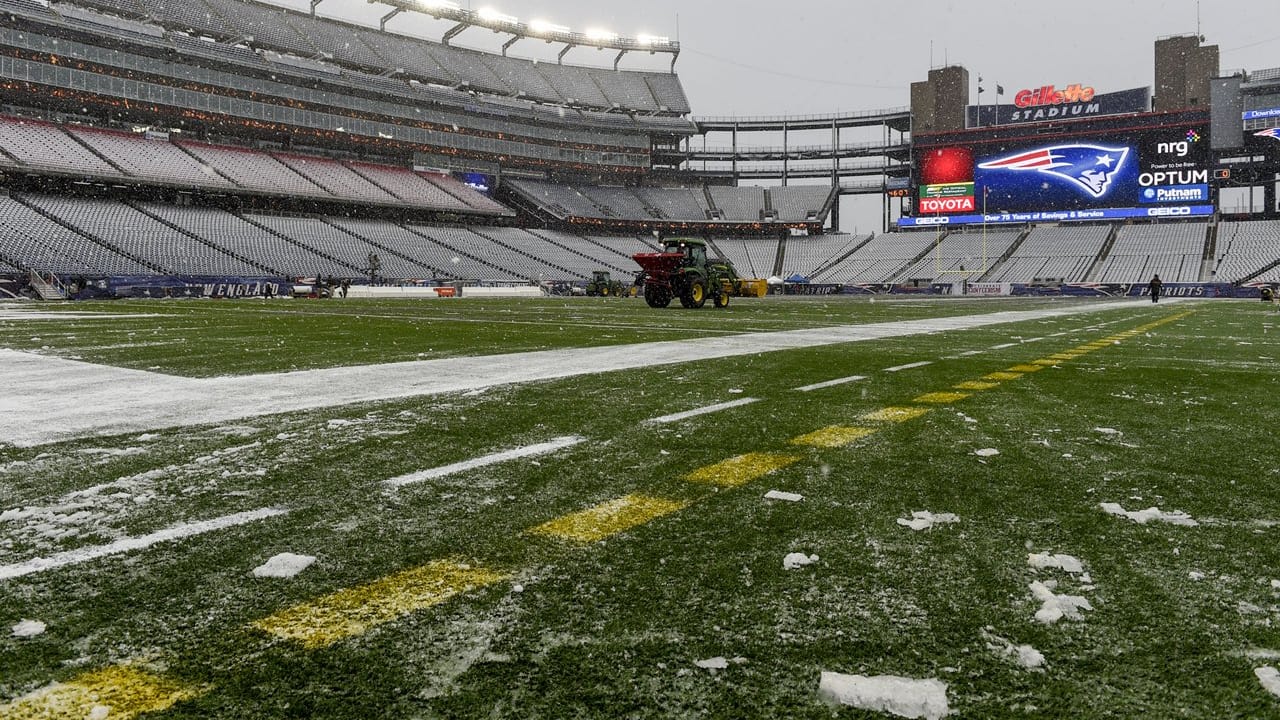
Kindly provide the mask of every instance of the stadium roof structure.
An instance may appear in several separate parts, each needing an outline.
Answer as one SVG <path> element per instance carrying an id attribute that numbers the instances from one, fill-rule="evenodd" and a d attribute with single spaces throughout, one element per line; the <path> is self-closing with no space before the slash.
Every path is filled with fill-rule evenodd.
<path id="1" fill-rule="evenodd" d="M 512 36 L 502 45 L 501 53 L 505 56 L 509 48 L 522 39 L 564 44 L 556 61 L 561 62 L 568 52 L 577 47 L 589 47 L 619 50 L 612 67 L 616 70 L 623 57 L 629 52 L 665 53 L 672 55 L 672 71 L 680 52 L 680 43 L 665 37 L 646 35 L 627 37 L 605 30 L 574 31 L 566 26 L 538 20 L 522 21 L 516 17 L 487 8 L 472 10 L 464 8 L 452 0 L 367 0 L 370 4 L 375 3 L 391 6 L 392 10 L 381 18 L 380 26 L 384 31 L 388 21 L 403 12 L 408 11 L 429 15 L 437 19 L 456 21 L 456 25 L 444 33 L 441 42 L 446 45 L 454 38 L 470 27 L 479 27 Z M 310 0 L 312 15 L 324 0 Z"/>

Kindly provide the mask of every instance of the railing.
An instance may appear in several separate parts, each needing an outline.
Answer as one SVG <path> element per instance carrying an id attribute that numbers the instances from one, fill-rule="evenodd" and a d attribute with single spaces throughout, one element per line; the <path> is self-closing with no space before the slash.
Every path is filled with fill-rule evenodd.
<path id="1" fill-rule="evenodd" d="M 727 116 L 719 116 L 697 117 L 693 118 L 695 123 L 759 123 L 763 122 L 776 123 L 799 123 L 821 121 L 836 121 L 848 119 L 861 119 L 892 115 L 910 114 L 910 107 L 896 107 L 883 109 L 822 114 L 787 116 L 745 116 L 741 117 Z"/>

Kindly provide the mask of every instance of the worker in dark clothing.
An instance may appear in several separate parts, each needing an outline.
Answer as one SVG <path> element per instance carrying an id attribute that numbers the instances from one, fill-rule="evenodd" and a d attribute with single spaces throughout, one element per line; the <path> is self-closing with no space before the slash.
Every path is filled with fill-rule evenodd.
<path id="1" fill-rule="evenodd" d="M 1157 303 L 1162 290 L 1162 285 L 1164 285 L 1157 274 L 1153 276 L 1148 285 L 1149 293 L 1153 303 Z"/>

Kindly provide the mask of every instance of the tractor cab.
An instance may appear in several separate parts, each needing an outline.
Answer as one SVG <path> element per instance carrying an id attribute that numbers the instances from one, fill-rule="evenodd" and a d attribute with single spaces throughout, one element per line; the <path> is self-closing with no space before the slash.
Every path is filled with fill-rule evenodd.
<path id="1" fill-rule="evenodd" d="M 705 265 L 707 258 L 705 241 L 700 239 L 682 238 L 669 238 L 664 243 L 664 249 L 666 253 L 683 255 L 685 259 L 683 264 L 687 266 L 695 266 L 700 267 Z"/>

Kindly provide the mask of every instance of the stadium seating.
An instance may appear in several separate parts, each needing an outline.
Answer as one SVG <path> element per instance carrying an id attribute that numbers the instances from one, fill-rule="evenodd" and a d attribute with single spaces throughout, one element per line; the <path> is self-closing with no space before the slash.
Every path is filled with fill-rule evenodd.
<path id="1" fill-rule="evenodd" d="M 20 268 L 69 276 L 83 275 L 87 276 L 153 274 L 155 270 L 119 252 L 101 245 L 66 227 L 13 198 L 0 196 L 0 255 L 5 257 Z"/>
<path id="2" fill-rule="evenodd" d="M 875 237 L 838 262 L 818 273 L 812 280 L 825 283 L 873 284 L 887 282 L 899 275 L 902 269 L 934 244 L 936 237 L 929 233 L 887 233 Z"/>
<path id="3" fill-rule="evenodd" d="M 775 219 L 780 222 L 798 222 L 824 220 L 832 200 L 833 188 L 829 185 L 793 185 L 789 186 L 770 188 L 769 193 L 772 207 L 775 213 Z"/>
<path id="4" fill-rule="evenodd" d="M 708 190 L 714 205 L 713 211 L 718 210 L 718 218 L 730 221 L 757 222 L 765 220 L 765 189 L 760 187 L 738 187 L 710 186 Z"/>
<path id="5" fill-rule="evenodd" d="M 142 181 L 224 192 L 231 191 L 417 207 L 422 209 L 493 215 L 513 215 L 508 208 L 453 178 L 436 174 L 417 174 L 406 168 L 363 162 L 344 163 L 326 158 L 282 153 L 272 154 L 248 149 L 191 142 L 148 139 L 138 134 L 78 126 L 59 126 L 44 122 L 0 116 L 0 164 L 23 170 L 71 174 L 104 179 Z"/>
<path id="6" fill-rule="evenodd" d="M 124 171 L 132 178 L 185 185 L 227 189 L 235 186 L 232 182 L 217 173 L 215 169 L 200 161 L 166 140 L 149 140 L 135 134 L 92 128 L 71 126 L 66 128 L 69 133 L 93 151 Z"/>
<path id="7" fill-rule="evenodd" d="M 864 236 L 835 233 L 824 235 L 787 239 L 781 276 L 785 278 L 797 275 L 812 279 L 820 269 L 848 254 L 868 238 Z"/>
<path id="8" fill-rule="evenodd" d="M 737 273 L 742 277 L 767 278 L 773 275 L 779 244 L 777 237 L 765 238 L 744 238 L 731 237 L 713 239 L 713 245 L 721 255 L 732 262 Z"/>
<path id="9" fill-rule="evenodd" d="M 337 161 L 325 158 L 273 152 L 272 156 L 302 176 L 336 196 L 354 200 L 379 204 L 399 204 L 403 201 Z"/>
<path id="10" fill-rule="evenodd" d="M 437 185 L 407 169 L 397 168 L 367 163 L 349 162 L 345 164 L 356 174 L 376 185 L 406 203 L 419 206 L 466 211 L 473 210 L 467 204 L 443 190 Z"/>
<path id="11" fill-rule="evenodd" d="M 203 242 L 124 203 L 49 195 L 30 195 L 25 198 L 35 207 L 52 215 L 84 235 L 104 241 L 109 245 L 166 273 L 190 275 L 235 275 L 262 276 L 266 270 L 263 266 L 246 262 L 207 242 Z"/>
<path id="12" fill-rule="evenodd" d="M 1023 232 L 1005 230 L 988 232 L 952 233 L 947 235 L 925 256 L 899 274 L 896 281 L 907 282 L 926 279 L 942 282 L 960 282 L 964 279 L 976 281 L 1005 254 Z"/>
<path id="13" fill-rule="evenodd" d="M 1154 274 L 1159 274 L 1163 282 L 1200 282 L 1208 224 L 1185 222 L 1176 224 L 1134 225 L 1121 227 L 1112 246 L 1093 279 L 1097 282 L 1145 282 Z"/>
<path id="14" fill-rule="evenodd" d="M 1035 228 L 1019 246 L 1014 254 L 983 279 L 994 282 L 1029 283 L 1040 280 L 1049 280 L 1065 282 L 1081 282 L 1087 279 L 1088 272 L 1111 231 L 1111 226 L 1048 226 Z"/>
<path id="15" fill-rule="evenodd" d="M 664 219 L 688 220 L 692 219 L 711 220 L 710 206 L 702 189 L 685 187 L 671 188 L 658 188 L 636 187 L 631 189 L 646 207 L 654 212 L 655 216 Z"/>
<path id="16" fill-rule="evenodd" d="M 124 173 L 62 130 L 59 126 L 39 121 L 0 116 L 0 150 L 17 162 L 10 166 L 23 166 L 38 170 L 74 174 L 86 177 L 120 178 Z"/>
<path id="17" fill-rule="evenodd" d="M 408 230 L 432 241 L 443 250 L 437 257 L 441 257 L 447 268 L 452 267 L 456 269 L 453 277 L 484 282 L 527 283 L 538 276 L 538 269 L 530 267 L 525 258 L 514 258 L 514 253 L 466 228 L 447 226 L 429 226 L 413 224 L 405 224 Z M 507 265 L 503 264 L 506 259 L 514 261 Z"/>
<path id="18" fill-rule="evenodd" d="M 1280 259 L 1280 221 L 1223 222 L 1218 225 L 1217 242 L 1218 256 L 1215 261 L 1212 272 L 1212 279 L 1221 282 L 1236 282 L 1247 280 L 1266 282 L 1280 282 L 1280 268 L 1275 266 Z"/>
<path id="19" fill-rule="evenodd" d="M 307 58 L 321 56 L 354 69 L 366 68 L 377 71 L 401 70 L 414 77 L 452 87 L 459 86 L 501 96 L 516 96 L 553 104 L 572 104 L 605 110 L 618 108 L 650 113 L 662 112 L 683 115 L 691 110 L 677 76 L 670 73 L 630 71 L 546 63 L 494 55 L 368 28 L 244 0 L 78 0 L 79 5 L 106 10 L 131 18 L 144 19 L 170 29 L 191 31 L 221 39 L 240 39 L 250 44 Z M 136 23 L 128 27 L 137 33 Z"/>
<path id="20" fill-rule="evenodd" d="M 139 206 L 150 214 L 188 233 L 225 249 L 228 253 L 247 258 L 269 269 L 272 276 L 301 277 L 320 272 L 327 275 L 344 276 L 351 274 L 351 269 L 234 214 L 213 208 L 182 207 L 161 203 L 149 203 Z"/>
<path id="21" fill-rule="evenodd" d="M 212 167 L 220 174 L 229 178 L 243 189 L 262 193 L 333 199 L 332 194 L 266 153 L 234 147 L 209 145 L 180 141 L 179 146 Z"/>

